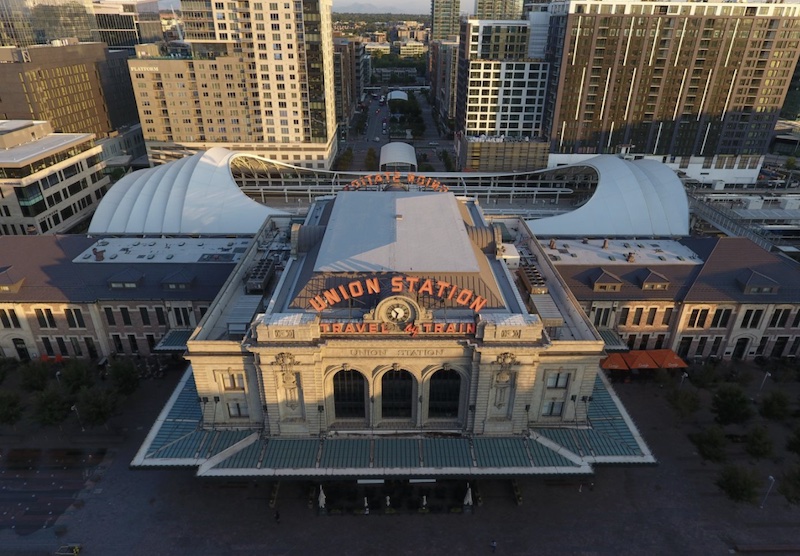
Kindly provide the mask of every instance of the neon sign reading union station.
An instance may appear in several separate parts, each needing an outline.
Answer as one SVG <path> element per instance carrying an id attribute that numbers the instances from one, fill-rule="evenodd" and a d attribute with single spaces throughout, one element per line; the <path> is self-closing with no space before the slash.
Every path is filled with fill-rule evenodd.
<path id="1" fill-rule="evenodd" d="M 390 291 L 394 294 L 406 292 L 421 295 L 426 294 L 442 300 L 451 300 L 459 305 L 468 307 L 477 313 L 486 305 L 487 299 L 467 289 L 443 280 L 402 275 L 392 277 Z M 365 295 L 381 293 L 381 283 L 378 277 L 351 281 L 347 284 L 328 289 L 309 299 L 309 305 L 316 311 L 320 311 L 344 301 L 361 297 Z"/>

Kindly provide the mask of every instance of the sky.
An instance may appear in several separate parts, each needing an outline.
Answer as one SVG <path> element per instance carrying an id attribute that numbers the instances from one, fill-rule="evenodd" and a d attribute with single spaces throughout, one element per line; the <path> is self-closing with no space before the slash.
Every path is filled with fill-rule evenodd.
<path id="1" fill-rule="evenodd" d="M 406 0 L 400 4 L 395 0 L 333 0 L 333 5 L 334 11 L 345 11 L 341 8 L 359 4 L 365 6 L 369 5 L 374 6 L 374 13 L 384 12 L 399 13 L 399 12 L 415 14 L 430 14 L 430 0 Z M 160 7 L 164 9 L 175 8 L 179 8 L 179 0 L 159 0 Z M 474 0 L 461 0 L 461 12 L 472 12 L 474 5 Z M 401 4 L 402 10 L 398 9 Z"/>

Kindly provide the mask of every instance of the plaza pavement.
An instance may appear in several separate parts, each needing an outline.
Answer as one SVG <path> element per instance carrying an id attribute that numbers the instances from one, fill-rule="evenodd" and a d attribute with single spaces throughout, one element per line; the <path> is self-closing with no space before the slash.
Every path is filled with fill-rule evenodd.
<path id="1" fill-rule="evenodd" d="M 539 477 L 520 481 L 524 504 L 516 506 L 508 481 L 480 481 L 483 504 L 471 514 L 415 514 L 320 517 L 308 506 L 306 484 L 282 483 L 277 500 L 282 522 L 276 523 L 269 505 L 271 485 L 266 483 L 197 480 L 190 469 L 132 471 L 127 467 L 178 377 L 146 382 L 129 402 L 124 415 L 115 419 L 113 432 L 122 432 L 121 442 L 105 429 L 83 433 L 67 426 L 62 432 L 43 434 L 18 443 L 43 447 L 107 447 L 106 460 L 86 474 L 91 477 L 77 497 L 82 501 L 65 512 L 54 525 L 22 537 L 9 529 L 0 530 L 0 556 L 50 554 L 64 541 L 82 542 L 85 555 L 121 556 L 306 555 L 349 555 L 490 554 L 490 541 L 497 541 L 497 554 L 520 555 L 711 555 L 732 553 L 735 545 L 768 548 L 800 541 L 800 509 L 788 506 L 778 492 L 772 492 L 764 507 L 732 504 L 713 484 L 717 470 L 697 457 L 663 398 L 664 391 L 652 383 L 616 384 L 616 389 L 661 464 L 637 468 L 600 468 L 591 483 L 549 484 Z"/>

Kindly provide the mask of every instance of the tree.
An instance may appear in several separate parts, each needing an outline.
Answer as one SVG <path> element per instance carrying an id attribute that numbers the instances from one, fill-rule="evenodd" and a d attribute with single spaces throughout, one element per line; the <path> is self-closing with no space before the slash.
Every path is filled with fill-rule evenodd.
<path id="1" fill-rule="evenodd" d="M 23 409 L 21 403 L 19 394 L 15 392 L 0 391 L 0 424 L 7 425 L 15 425 L 21 418 Z"/>
<path id="2" fill-rule="evenodd" d="M 694 444 L 702 458 L 714 462 L 723 462 L 726 458 L 725 448 L 728 442 L 722 429 L 715 426 L 698 433 L 689 434 L 690 441 Z"/>
<path id="3" fill-rule="evenodd" d="M 674 408 L 681 418 L 687 419 L 699 410 L 700 406 L 700 400 L 697 392 L 687 389 L 676 389 L 671 390 L 667 395 L 667 399 L 670 404 Z"/>
<path id="4" fill-rule="evenodd" d="M 117 398 L 113 392 L 103 388 L 93 387 L 83 387 L 79 393 L 78 402 L 83 420 L 86 425 L 92 426 L 105 424 L 116 410 L 117 404 Z"/>
<path id="5" fill-rule="evenodd" d="M 786 449 L 796 454 L 800 455 L 800 427 L 796 427 L 791 434 L 787 440 Z"/>
<path id="6" fill-rule="evenodd" d="M 778 492 L 785 496 L 788 502 L 795 505 L 800 504 L 800 465 L 795 465 L 794 467 L 784 472 L 780 480 L 778 488 Z"/>
<path id="7" fill-rule="evenodd" d="M 773 442 L 767 431 L 766 427 L 762 426 L 752 428 L 747 435 L 745 449 L 750 456 L 758 459 L 769 457 L 773 454 Z"/>
<path id="8" fill-rule="evenodd" d="M 60 423 L 65 419 L 70 410 L 70 404 L 60 387 L 56 384 L 50 384 L 45 390 L 37 394 L 35 399 L 34 416 L 37 422 L 42 425 L 52 425 Z"/>
<path id="9" fill-rule="evenodd" d="M 732 385 L 724 385 L 719 388 L 712 401 L 712 411 L 716 416 L 716 421 L 722 425 L 746 423 L 752 416 L 753 412 L 750 401 L 746 396 L 740 387 Z"/>
<path id="10" fill-rule="evenodd" d="M 138 372 L 135 366 L 131 361 L 123 360 L 116 360 L 111 363 L 109 371 L 114 388 L 121 394 L 126 396 L 132 394 L 138 388 L 139 382 Z"/>
<path id="11" fill-rule="evenodd" d="M 785 165 L 786 169 L 790 170 L 794 170 L 797 166 L 797 162 L 795 157 L 788 157 L 786 160 Z"/>
<path id="12" fill-rule="evenodd" d="M 784 421 L 790 416 L 790 401 L 788 395 L 783 391 L 772 391 L 763 398 L 759 411 L 761 415 L 769 419 L 779 421 Z"/>
<path id="13" fill-rule="evenodd" d="M 51 377 L 55 376 L 55 371 L 50 363 L 39 361 L 30 361 L 21 368 L 21 384 L 24 389 L 28 391 L 41 391 L 45 389 Z"/>
<path id="14" fill-rule="evenodd" d="M 4 357 L 0 357 L 0 385 L 4 381 L 9 372 L 15 370 L 19 367 L 19 363 L 16 359 Z"/>
<path id="15" fill-rule="evenodd" d="M 94 378 L 88 364 L 80 360 L 70 360 L 61 372 L 60 379 L 61 382 L 70 394 L 77 394 L 82 388 L 91 386 L 94 382 Z"/>
<path id="16" fill-rule="evenodd" d="M 365 162 L 365 166 L 368 171 L 377 171 L 379 168 L 379 161 L 377 153 L 374 148 L 370 148 L 366 155 Z"/>
<path id="17" fill-rule="evenodd" d="M 760 482 L 754 471 L 746 468 L 731 465 L 724 468 L 717 479 L 716 484 L 719 487 L 727 494 L 730 499 L 736 502 L 744 502 L 753 503 L 755 502 Z"/>

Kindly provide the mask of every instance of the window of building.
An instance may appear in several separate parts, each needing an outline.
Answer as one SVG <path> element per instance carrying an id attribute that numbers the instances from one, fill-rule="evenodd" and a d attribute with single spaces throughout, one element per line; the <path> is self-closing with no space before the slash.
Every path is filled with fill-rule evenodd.
<path id="1" fill-rule="evenodd" d="M 129 334 L 127 337 L 130 348 L 131 353 L 135 353 L 134 354 L 139 352 L 138 343 L 136 338 L 134 334 Z"/>
<path id="2" fill-rule="evenodd" d="M 362 419 L 366 417 L 366 380 L 360 372 L 353 370 L 342 370 L 337 372 L 333 379 L 334 403 L 335 418 L 340 419 L 357 418 Z"/>
<path id="3" fill-rule="evenodd" d="M 727 326 L 733 309 L 727 308 L 725 309 L 716 309 L 714 314 L 712 318 L 711 327 L 714 328 L 722 328 Z"/>
<path id="4" fill-rule="evenodd" d="M 104 310 L 106 318 L 108 325 L 113 326 L 117 325 L 116 324 L 114 314 L 113 315 L 113 310 L 109 307 L 105 307 Z"/>
<path id="5" fill-rule="evenodd" d="M 189 309 L 186 307 L 174 307 L 173 312 L 177 326 L 191 326 Z"/>
<path id="6" fill-rule="evenodd" d="M 148 326 L 150 325 L 150 317 L 149 312 L 147 307 L 140 307 L 140 314 L 142 322 L 143 325 Z"/>
<path id="7" fill-rule="evenodd" d="M 381 393 L 381 402 L 382 416 L 385 418 L 405 418 L 409 419 L 412 417 L 413 389 L 414 382 L 413 378 L 409 372 L 401 369 L 398 369 L 389 371 L 383 375 L 381 383 L 382 388 Z"/>
<path id="8" fill-rule="evenodd" d="M 164 326 L 162 325 L 166 325 L 166 318 L 164 310 L 162 307 L 155 307 L 156 319 L 158 324 Z"/>
<path id="9" fill-rule="evenodd" d="M 70 341 L 74 355 L 80 358 L 83 354 L 82 351 L 82 347 L 80 343 L 79 338 L 75 337 L 70 337 Z"/>
<path id="10" fill-rule="evenodd" d="M 764 311 L 760 309 L 756 310 L 748 309 L 744 313 L 741 325 L 741 328 L 758 328 Z"/>
<path id="11" fill-rule="evenodd" d="M 428 414 L 429 418 L 448 418 L 453 419 L 458 417 L 459 413 L 461 382 L 461 377 L 457 371 L 450 369 L 440 369 L 433 374 L 430 380 L 429 387 L 429 393 Z"/>
<path id="12" fill-rule="evenodd" d="M 245 391 L 245 384 L 244 373 L 225 372 L 222 376 L 223 388 L 227 391 Z"/>
<path id="13" fill-rule="evenodd" d="M 45 352 L 48 356 L 53 357 L 55 354 L 52 344 L 49 338 L 43 336 L 42 341 Z"/>
<path id="14" fill-rule="evenodd" d="M 551 372 L 547 374 L 546 383 L 547 388 L 567 388 L 569 381 L 569 373 L 563 372 Z"/>
<path id="15" fill-rule="evenodd" d="M 126 326 L 130 326 L 132 323 L 129 310 L 127 307 L 121 307 L 120 310 L 121 315 L 123 323 Z"/>
<path id="16" fill-rule="evenodd" d="M 85 322 L 82 313 L 81 309 L 76 308 L 72 309 L 65 309 L 65 315 L 69 328 L 85 328 Z"/>
<path id="17" fill-rule="evenodd" d="M 648 326 L 652 326 L 654 324 L 656 316 L 657 309 L 655 308 L 650 308 L 648 312 L 646 323 Z"/>
<path id="18" fill-rule="evenodd" d="M 642 316 L 643 314 L 643 308 L 636 308 L 634 312 L 633 323 L 631 323 L 635 326 L 636 326 L 640 325 Z"/>
<path id="19" fill-rule="evenodd" d="M 545 416 L 559 416 L 563 413 L 564 401 L 551 400 L 545 402 L 543 406 L 542 415 Z"/>
<path id="20" fill-rule="evenodd" d="M 708 314 L 708 309 L 695 309 L 691 311 L 689 319 L 687 324 L 688 328 L 703 328 L 705 324 Z"/>
<path id="21" fill-rule="evenodd" d="M 243 401 L 229 401 L 225 403 L 227 404 L 228 414 L 230 418 L 249 418 L 249 412 L 247 404 Z"/>
<path id="22" fill-rule="evenodd" d="M 20 328 L 21 326 L 14 309 L 0 309 L 0 321 L 4 328 Z"/>
<path id="23" fill-rule="evenodd" d="M 55 339 L 59 349 L 60 354 L 63 356 L 68 356 L 69 354 L 66 343 L 63 337 L 56 337 Z"/>
<path id="24" fill-rule="evenodd" d="M 785 327 L 789 317 L 791 309 L 786 308 L 781 309 L 775 309 L 770 320 L 769 327 L 774 328 L 778 327 L 781 328 Z"/>
<path id="25" fill-rule="evenodd" d="M 35 314 L 40 328 L 46 329 L 47 328 L 56 328 L 56 322 L 52 313 L 51 309 L 35 309 Z"/>
<path id="26" fill-rule="evenodd" d="M 668 326 L 670 323 L 673 311 L 673 307 L 667 307 L 664 312 L 664 314 L 662 320 L 662 325 Z"/>
<path id="27" fill-rule="evenodd" d="M 112 334 L 112 339 L 114 346 L 115 349 L 117 353 L 124 353 L 124 347 L 121 338 L 122 337 L 118 334 Z"/>
<path id="28" fill-rule="evenodd" d="M 618 324 L 618 326 L 624 326 L 627 324 L 629 313 L 629 307 L 625 307 L 621 309 Z"/>

